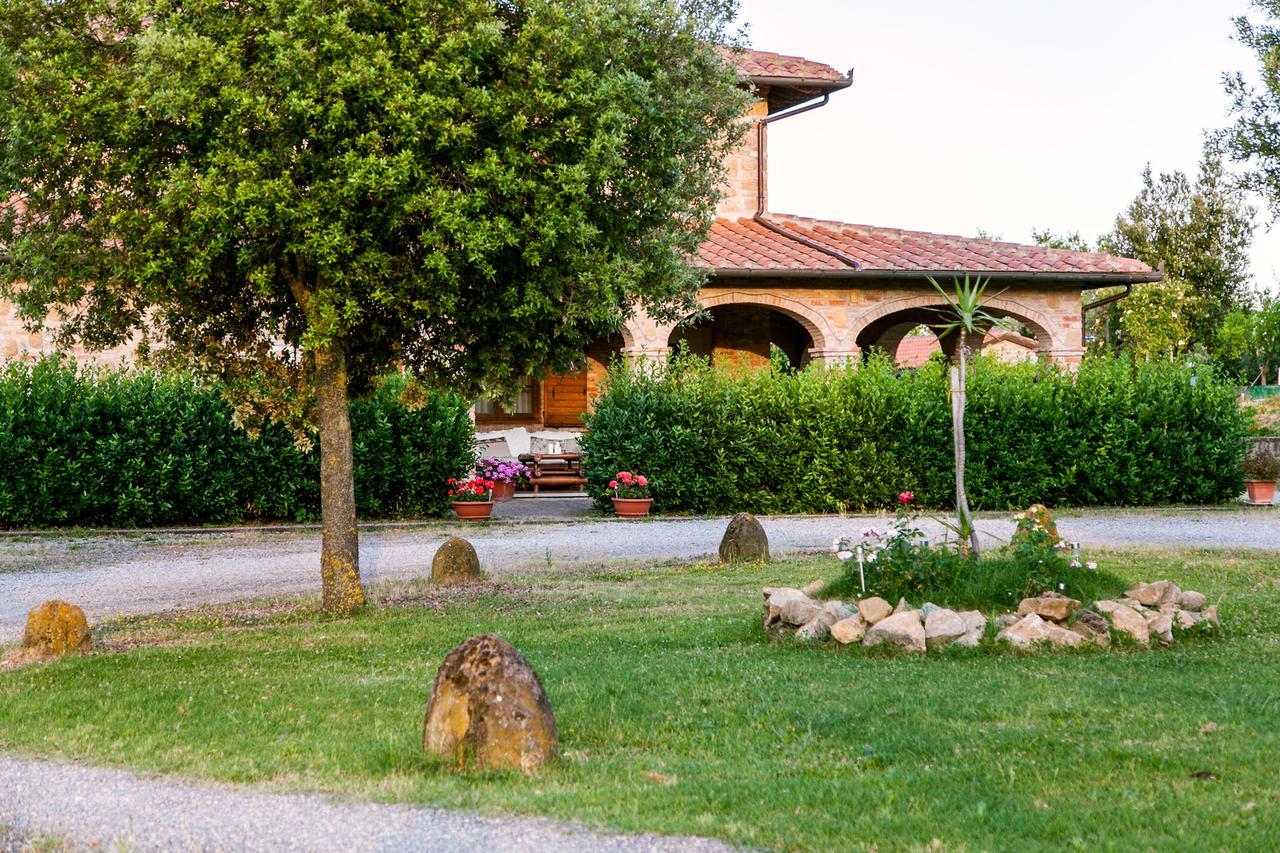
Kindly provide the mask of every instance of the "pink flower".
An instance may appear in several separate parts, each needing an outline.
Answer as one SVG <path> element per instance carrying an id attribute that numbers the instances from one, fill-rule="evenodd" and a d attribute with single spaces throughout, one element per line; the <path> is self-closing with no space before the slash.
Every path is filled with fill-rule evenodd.
<path id="1" fill-rule="evenodd" d="M 619 473 L 618 478 L 620 480 L 625 484 L 630 484 L 634 480 L 633 475 L 629 472 L 624 471 Z"/>
<path id="2" fill-rule="evenodd" d="M 908 505 L 914 502 L 915 498 L 914 494 L 910 491 L 904 491 L 898 495 L 898 502 L 903 505 Z"/>
<path id="3" fill-rule="evenodd" d="M 619 484 L 617 480 L 611 480 L 607 486 L 611 489 L 617 489 Z"/>
<path id="4" fill-rule="evenodd" d="M 648 485 L 648 481 L 646 477 L 642 475 L 637 477 L 636 483 L 641 487 L 645 487 Z"/>

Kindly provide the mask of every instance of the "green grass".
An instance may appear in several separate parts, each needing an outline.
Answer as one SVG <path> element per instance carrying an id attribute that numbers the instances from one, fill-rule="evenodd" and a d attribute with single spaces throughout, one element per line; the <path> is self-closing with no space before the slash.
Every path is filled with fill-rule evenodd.
<path id="1" fill-rule="evenodd" d="M 937 840 L 947 849 L 1084 847 L 1273 850 L 1280 845 L 1280 573 L 1273 557 L 1205 552 L 1186 554 L 1102 554 L 1103 566 L 1125 581 L 1171 579 L 1219 601 L 1225 627 L 1220 638 L 1188 638 L 1171 648 L 1025 654 L 985 647 L 907 659 L 857 649 L 811 648 L 765 639 L 759 626 L 760 586 L 803 583 L 832 572 L 830 556 L 755 567 L 668 566 L 500 584 L 447 595 L 412 587 L 396 592 L 401 604 L 342 621 L 321 620 L 304 608 L 274 605 L 121 622 L 101 632 L 104 647 L 131 650 L 0 673 L 0 748 L 288 790 L 323 790 L 382 800 L 577 819 L 620 830 L 713 835 L 744 846 L 780 849 L 920 848 Z M 558 715 L 563 755 L 540 776 L 452 772 L 419 751 L 420 722 L 436 667 L 452 645 L 489 630 L 515 643 L 539 671 Z"/>

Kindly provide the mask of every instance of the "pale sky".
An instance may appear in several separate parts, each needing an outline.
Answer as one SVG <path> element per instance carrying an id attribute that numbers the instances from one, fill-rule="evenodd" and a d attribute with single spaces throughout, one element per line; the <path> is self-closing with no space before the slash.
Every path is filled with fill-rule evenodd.
<path id="1" fill-rule="evenodd" d="M 1225 70 L 1252 71 L 1253 54 L 1232 39 L 1231 18 L 1249 10 L 1248 0 L 811 0 L 741 0 L 752 47 L 811 58 L 854 73 L 853 88 L 834 94 L 827 108 L 774 124 L 770 129 L 770 209 L 858 223 L 972 236 L 978 228 L 1016 242 L 1030 242 L 1031 229 L 1078 230 L 1090 241 L 1108 230 L 1139 189 L 1141 171 L 1148 161 L 1156 171 L 1181 170 L 1194 177 L 1205 129 L 1228 124 L 1228 100 L 1220 81 Z M 1280 226 L 1268 234 L 1262 214 L 1253 252 L 1256 282 L 1270 288 L 1280 276 Z"/>

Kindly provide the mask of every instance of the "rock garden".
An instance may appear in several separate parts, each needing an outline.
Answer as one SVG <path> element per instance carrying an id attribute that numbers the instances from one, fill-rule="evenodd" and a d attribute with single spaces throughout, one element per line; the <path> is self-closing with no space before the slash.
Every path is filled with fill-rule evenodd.
<path id="1" fill-rule="evenodd" d="M 1052 514 L 1039 504 L 1015 516 L 1018 526 L 1011 542 L 981 562 L 950 542 L 931 543 L 920 527 L 920 514 L 911 494 L 903 492 L 900 509 L 887 531 L 868 528 L 858 537 L 839 537 L 832 545 L 837 556 L 849 568 L 835 581 L 816 580 L 802 588 L 769 586 L 763 588 L 763 627 L 772 636 L 791 634 L 799 641 L 847 646 L 882 647 L 920 654 L 950 646 L 975 647 L 985 643 L 1027 649 L 1110 647 L 1114 639 L 1140 646 L 1171 645 L 1180 634 L 1213 632 L 1220 626 L 1216 604 L 1208 604 L 1205 595 L 1167 580 L 1137 584 L 1116 595 L 1085 595 L 1106 588 L 1111 580 L 1093 561 L 1081 561 L 1079 544 L 1066 542 L 1058 533 Z M 882 594 L 878 591 L 905 593 L 927 589 L 943 603 Z M 978 606 L 962 607 L 947 599 L 948 590 Z"/>

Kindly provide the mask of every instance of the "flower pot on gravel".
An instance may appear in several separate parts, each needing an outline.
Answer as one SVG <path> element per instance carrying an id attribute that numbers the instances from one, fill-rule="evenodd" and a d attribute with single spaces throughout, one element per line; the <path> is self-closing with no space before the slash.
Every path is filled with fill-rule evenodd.
<path id="1" fill-rule="evenodd" d="M 1249 503 L 1257 505 L 1271 505 L 1274 500 L 1276 485 L 1276 481 L 1258 480 L 1245 480 Z"/>
<path id="2" fill-rule="evenodd" d="M 616 518 L 638 518 L 648 516 L 653 500 L 652 498 L 640 499 L 612 498 Z"/>
<path id="3" fill-rule="evenodd" d="M 452 505 L 457 517 L 464 520 L 486 520 L 490 518 L 494 505 L 494 501 L 454 501 Z"/>

